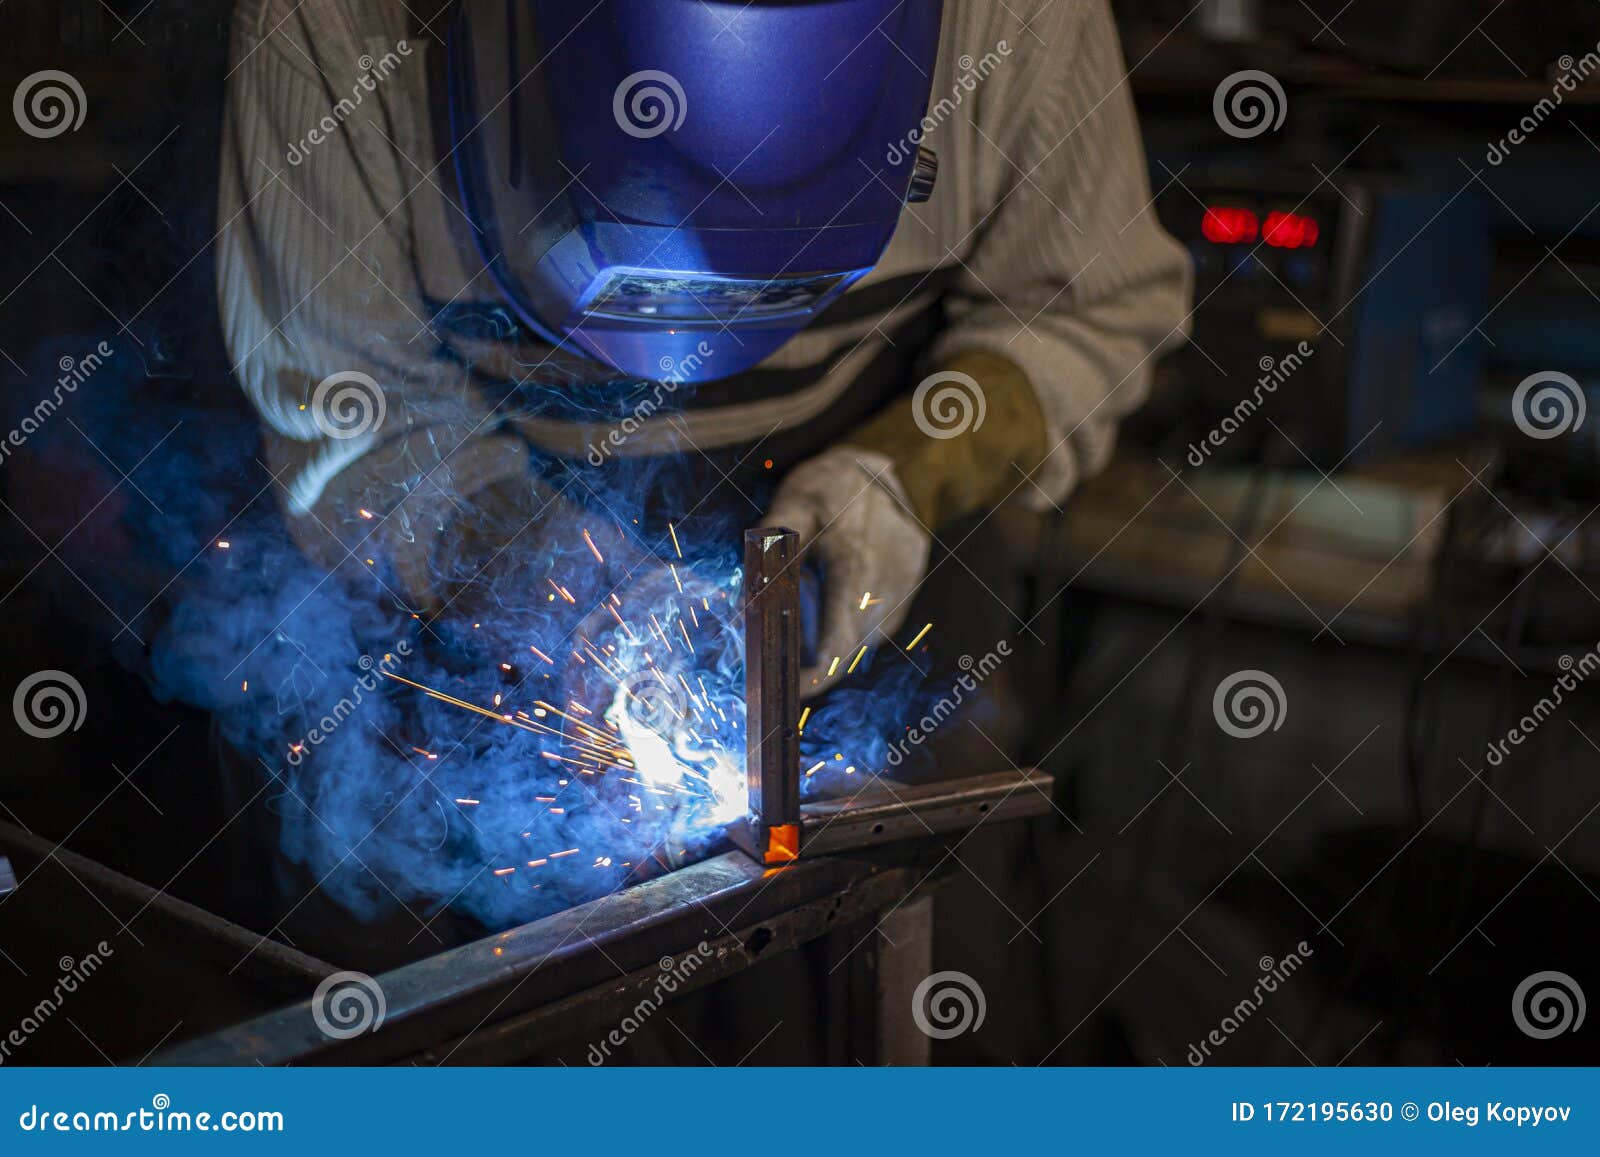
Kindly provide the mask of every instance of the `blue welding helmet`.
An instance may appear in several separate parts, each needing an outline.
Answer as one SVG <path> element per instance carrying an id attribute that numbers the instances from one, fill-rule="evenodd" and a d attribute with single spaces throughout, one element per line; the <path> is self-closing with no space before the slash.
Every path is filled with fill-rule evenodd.
<path id="1" fill-rule="evenodd" d="M 450 37 L 449 97 L 454 154 L 462 198 L 483 260 L 505 298 L 528 326 L 553 345 L 577 349 L 634 378 L 700 381 L 726 377 L 749 369 L 783 345 L 881 260 L 907 202 L 927 199 L 937 162 L 913 143 L 926 113 L 939 44 L 941 0 L 462 0 Z"/>

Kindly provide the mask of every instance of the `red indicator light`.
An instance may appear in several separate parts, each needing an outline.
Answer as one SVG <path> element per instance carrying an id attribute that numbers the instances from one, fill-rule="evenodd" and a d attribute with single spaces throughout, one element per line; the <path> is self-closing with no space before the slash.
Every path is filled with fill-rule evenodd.
<path id="1" fill-rule="evenodd" d="M 1274 248 L 1295 250 L 1315 247 L 1320 235 L 1320 227 L 1313 218 L 1293 213 L 1272 212 L 1267 217 L 1262 234 L 1267 245 Z"/>
<path id="2" fill-rule="evenodd" d="M 1202 221 L 1202 233 L 1206 240 L 1219 245 L 1253 244 L 1259 236 L 1260 220 L 1252 210 L 1237 207 L 1213 206 L 1206 209 Z"/>

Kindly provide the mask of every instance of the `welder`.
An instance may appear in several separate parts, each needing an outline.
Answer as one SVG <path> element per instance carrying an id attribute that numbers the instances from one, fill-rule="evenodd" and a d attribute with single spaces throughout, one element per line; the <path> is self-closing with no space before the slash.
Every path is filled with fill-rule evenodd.
<path id="1" fill-rule="evenodd" d="M 822 630 L 806 694 L 828 689 L 830 662 L 901 628 L 941 532 L 1007 502 L 1051 512 L 1111 454 L 1118 420 L 1144 399 L 1154 357 L 1183 338 L 1192 280 L 1186 254 L 1159 228 L 1108 0 L 1001 5 L 981 0 L 848 0 L 734 3 L 693 0 L 468 0 L 421 10 L 384 0 L 239 0 L 235 8 L 217 253 L 222 319 L 240 383 L 266 425 L 267 451 L 301 549 L 330 566 L 381 556 L 403 600 L 437 608 L 548 519 L 553 486 L 534 463 L 565 462 L 576 474 L 672 454 L 747 496 L 746 521 L 794 526 L 823 573 Z M 652 400 L 627 412 L 627 432 L 594 416 L 605 393 Z"/>

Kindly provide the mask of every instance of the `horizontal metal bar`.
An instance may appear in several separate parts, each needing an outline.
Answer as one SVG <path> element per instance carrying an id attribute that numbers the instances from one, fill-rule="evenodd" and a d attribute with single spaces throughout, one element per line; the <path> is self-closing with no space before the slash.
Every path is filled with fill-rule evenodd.
<path id="1" fill-rule="evenodd" d="M 673 976 L 672 997 L 681 996 L 730 977 L 762 961 L 800 947 L 838 928 L 891 909 L 919 884 L 921 875 L 899 870 L 873 875 L 842 893 L 831 893 L 757 923 L 741 925 L 734 933 L 706 942 L 703 954 L 698 945 L 569 998 L 482 1028 L 408 1059 L 418 1065 L 495 1065 L 521 1062 L 537 1052 L 558 1053 L 562 1044 L 573 1051 L 573 1064 L 587 1057 L 589 1045 L 603 1046 L 609 1032 L 635 1013 L 640 999 L 661 999 L 664 976 Z"/>
<path id="2" fill-rule="evenodd" d="M 881 778 L 859 795 L 806 803 L 802 809 L 802 856 L 808 858 L 966 830 L 985 823 L 1031 818 L 1050 812 L 1054 778 L 1036 770 L 1015 770 L 945 783 L 912 786 Z"/>
<path id="3" fill-rule="evenodd" d="M 377 977 L 387 1013 L 380 1029 L 347 1040 L 330 1039 L 317 1025 L 307 1000 L 206 1038 L 180 1045 L 156 1057 L 157 1063 L 179 1065 L 326 1063 L 390 1064 L 425 1055 L 434 1062 L 514 1055 L 547 1014 L 568 1030 L 582 1023 L 584 1010 L 608 1016 L 622 983 L 634 983 L 667 956 L 680 957 L 704 942 L 718 945 L 725 963 L 752 962 L 777 921 L 793 936 L 814 934 L 813 926 L 789 922 L 803 909 L 827 925 L 826 907 L 861 890 L 860 902 L 888 907 L 915 888 L 922 874 L 904 865 L 835 857 L 773 870 L 735 851 L 495 936 L 434 956 Z M 743 939 L 745 956 L 734 955 L 729 940 L 765 926 L 767 935 Z"/>
<path id="4" fill-rule="evenodd" d="M 121 921 L 157 925 L 183 944 L 192 947 L 194 955 L 212 961 L 283 996 L 315 988 L 322 979 L 338 971 L 337 967 L 259 934 L 120 873 L 96 861 L 38 837 L 8 823 L 0 822 L 0 849 L 13 856 L 17 870 L 11 892 L 20 894 L 33 870 L 52 859 L 94 893 Z M 6 902 L 7 889 L 0 887 L 0 902 Z"/>

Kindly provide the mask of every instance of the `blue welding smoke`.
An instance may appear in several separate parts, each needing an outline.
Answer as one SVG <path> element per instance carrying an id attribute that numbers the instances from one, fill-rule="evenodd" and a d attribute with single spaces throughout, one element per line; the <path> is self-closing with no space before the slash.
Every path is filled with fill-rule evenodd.
<path id="1" fill-rule="evenodd" d="M 564 501 L 537 534 L 504 542 L 514 561 L 487 598 L 430 622 L 394 598 L 394 580 L 358 556 L 332 574 L 309 561 L 291 542 L 264 469 L 253 415 L 152 398 L 137 359 L 121 348 L 92 381 L 93 403 L 71 411 L 82 432 L 118 464 L 141 463 L 96 520 L 109 532 L 75 536 L 66 546 L 107 604 L 135 628 L 113 641 L 119 660 L 142 675 L 154 696 L 210 711 L 226 754 L 219 772 L 236 797 L 266 801 L 285 857 L 358 918 L 378 919 L 402 904 L 420 913 L 452 908 L 498 929 L 597 897 L 701 857 L 721 843 L 724 823 L 743 804 L 734 777 L 743 763 L 742 636 L 738 628 L 739 548 L 751 507 L 704 510 L 681 458 L 613 459 L 606 465 L 533 463 Z M 915 666 L 888 656 L 866 661 L 857 676 L 815 712 L 805 733 L 805 760 L 826 765 L 806 782 L 807 793 L 857 790 L 886 765 L 886 751 L 927 696 Z M 46 427 L 27 450 L 49 469 L 76 470 L 84 448 L 66 423 Z M 640 387 L 560 394 L 562 407 L 585 406 L 592 421 L 618 422 L 640 398 Z M 599 543 L 644 563 L 630 585 L 593 558 Z M 621 753 L 604 738 L 666 734 L 666 751 Z M 38 351 L 41 366 L 98 339 L 67 337 Z M 661 511 L 679 511 L 670 533 Z"/>

